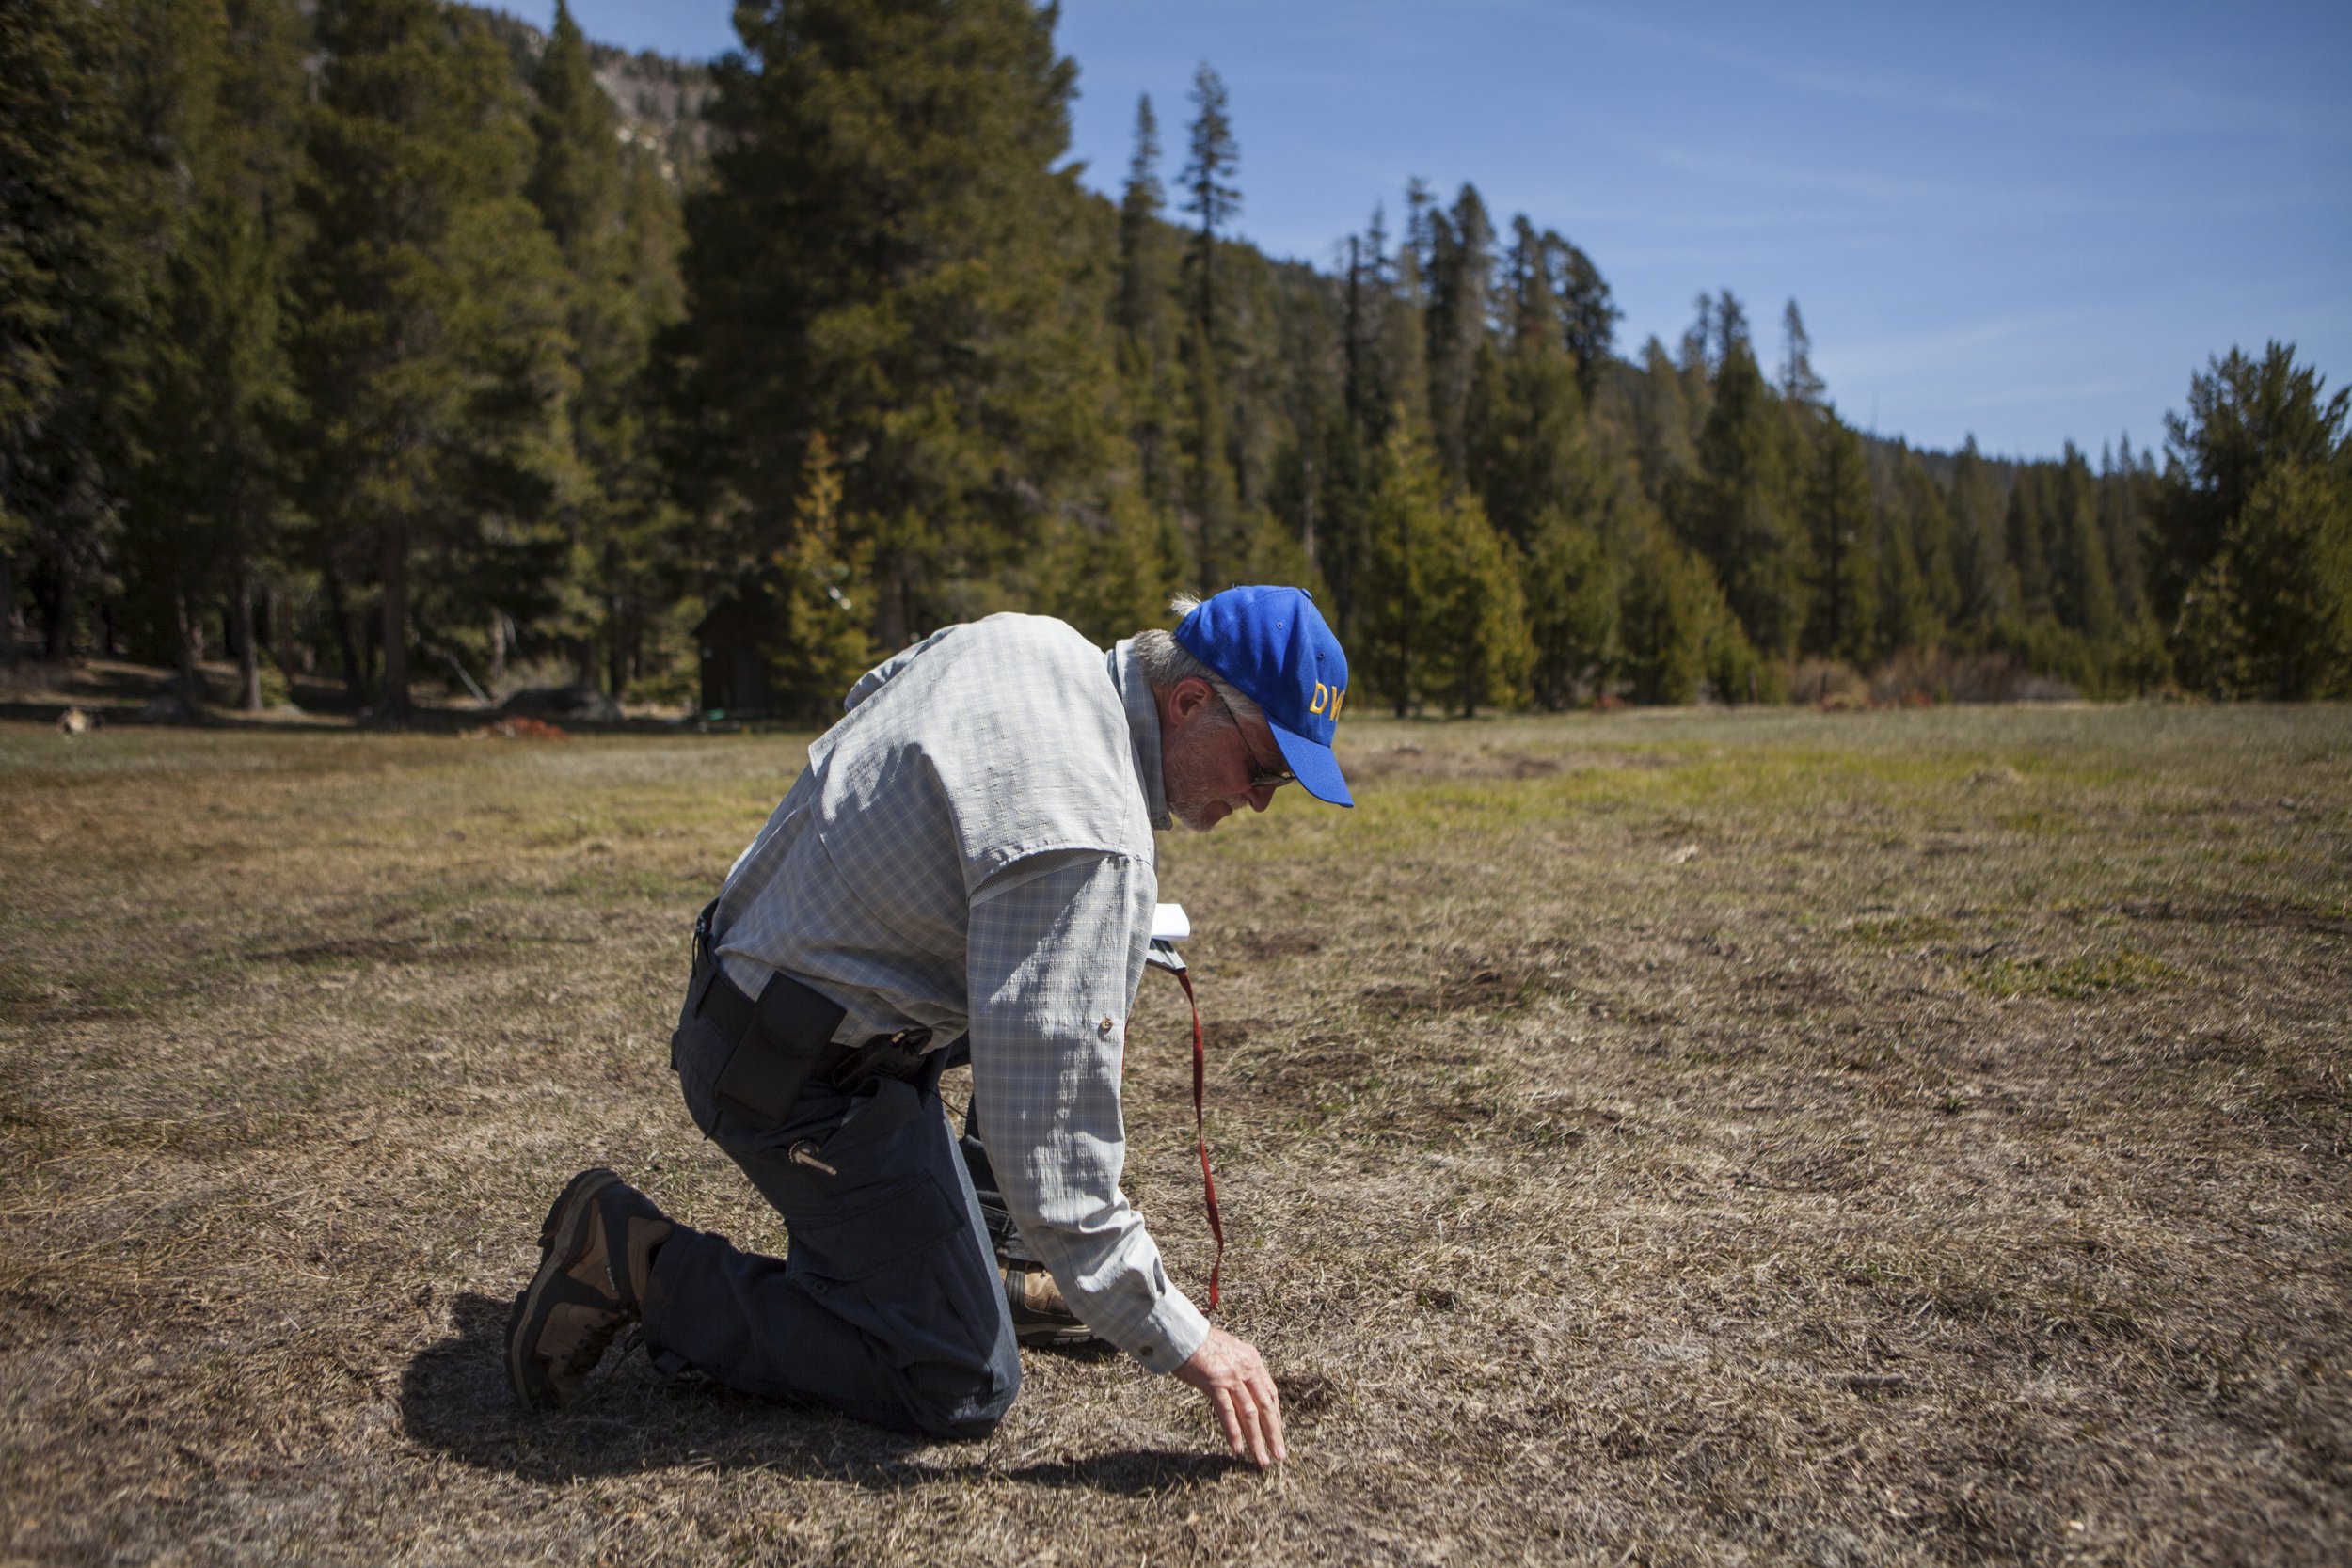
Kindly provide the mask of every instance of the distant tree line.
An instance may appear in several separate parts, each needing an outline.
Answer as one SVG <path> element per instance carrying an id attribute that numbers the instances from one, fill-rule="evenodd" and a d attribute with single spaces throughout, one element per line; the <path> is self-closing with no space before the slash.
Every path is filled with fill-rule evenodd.
<path id="1" fill-rule="evenodd" d="M 782 707 L 816 716 L 874 655 L 945 622 L 1012 607 L 1059 613 L 1100 639 L 1160 619 L 1170 591 L 1270 578 L 1310 584 L 1342 627 L 1366 694 L 1401 711 L 1782 698 L 1807 670 L 1991 655 L 2093 694 L 2352 695 L 2352 459 L 2346 400 L 2280 343 L 2199 371 L 2162 446 L 2028 462 L 1914 451 L 1853 428 L 1831 401 L 1793 300 L 1768 365 L 1733 294 L 1705 296 L 1681 341 L 1618 356 L 1611 289 L 1583 249 L 1524 216 L 1498 225 L 1470 184 L 1446 202 L 1418 181 L 1320 269 L 1272 260 L 1232 236 L 1245 188 L 1225 87 L 1202 66 L 1173 149 L 1146 98 L 1120 200 L 1089 196 L 1066 158 L 1073 71 L 1031 0 L 768 0 L 737 8 L 742 48 L 703 71 L 596 50 L 560 4 L 552 35 L 435 0 L 12 0 L 0 27 L 0 657 L 105 648 L 178 666 L 194 694 L 201 660 L 232 655 L 248 708 L 294 673 L 332 672 L 358 705 L 398 716 L 419 681 L 496 685 L 521 659 L 628 698 L 677 700 L 695 690 L 696 627 L 715 606 L 755 606 L 768 686 Z M 635 84 L 621 114 L 597 70 Z"/>

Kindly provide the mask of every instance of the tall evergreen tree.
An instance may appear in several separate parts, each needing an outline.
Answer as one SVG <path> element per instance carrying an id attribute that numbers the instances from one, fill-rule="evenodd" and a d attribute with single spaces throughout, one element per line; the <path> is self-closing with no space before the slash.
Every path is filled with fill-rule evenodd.
<path id="1" fill-rule="evenodd" d="M 874 661 L 866 610 L 857 601 L 868 585 L 867 559 L 842 514 L 842 485 L 829 447 L 820 434 L 809 441 L 803 466 L 803 492 L 795 504 L 789 538 L 771 558 L 776 626 L 768 684 L 788 717 L 810 722 L 827 722 L 838 715 L 842 695 Z"/>
<path id="2" fill-rule="evenodd" d="M 1588 404 L 1597 392 L 1603 369 L 1611 363 L 1615 325 L 1622 314 L 1613 303 L 1608 284 L 1587 253 L 1552 231 L 1547 230 L 1539 242 L 1549 271 L 1549 289 L 1559 313 L 1564 342 L 1575 362 L 1581 388 Z"/>
<path id="3" fill-rule="evenodd" d="M 1820 405 L 1826 396 L 1826 386 L 1811 363 L 1811 341 L 1796 299 L 1788 300 L 1783 316 L 1783 356 L 1779 371 L 1779 391 L 1786 404 L 1794 409 Z"/>
<path id="4" fill-rule="evenodd" d="M 1630 530 L 1618 628 L 1623 670 L 1633 699 L 1646 704 L 1676 705 L 1692 701 L 1708 672 L 1710 641 L 1726 632 L 1737 635 L 1737 626 L 1707 565 L 1655 521 Z"/>
<path id="5" fill-rule="evenodd" d="M 2167 416 L 2169 470 L 2160 512 L 2166 556 L 2159 589 L 2173 594 L 2169 609 L 2173 656 L 2185 680 L 2217 695 L 2296 697 L 2352 694 L 2352 394 L 2341 389 L 2330 398 L 2315 371 L 2295 364 L 2293 346 L 2271 342 L 2259 361 L 2234 349 L 2192 378 L 2188 412 Z"/>
<path id="6" fill-rule="evenodd" d="M 1432 211 L 1429 227 L 1431 253 L 1427 322 L 1431 417 L 1440 463 L 1450 481 L 1458 483 L 1466 476 L 1469 406 L 1480 350 L 1489 340 L 1490 287 L 1495 266 L 1493 226 L 1475 186 L 1465 183 L 1450 213 Z"/>
<path id="7" fill-rule="evenodd" d="M 1475 495 L 1458 490 L 1446 504 L 1428 577 L 1429 601 L 1421 642 L 1425 654 L 1422 673 L 1429 697 L 1467 718 L 1485 705 L 1514 706 L 1524 700 L 1526 681 L 1535 656 L 1527 623 L 1521 563 L 1516 549 L 1490 526 Z"/>
<path id="8" fill-rule="evenodd" d="M 1196 225 L 1187 256 L 1194 332 L 1216 347 L 1221 333 L 1217 282 L 1216 252 L 1222 230 L 1239 214 L 1241 195 L 1233 182 L 1238 168 L 1238 150 L 1232 127 L 1226 88 L 1217 73 L 1204 61 L 1198 69 L 1190 97 L 1196 112 L 1189 132 L 1189 159 L 1181 176 L 1185 194 L 1183 210 L 1193 217 Z"/>
<path id="9" fill-rule="evenodd" d="M 2270 465 L 2228 530 L 2222 553 L 2234 567 L 2230 620 L 2242 652 L 2238 675 L 2249 692 L 2281 699 L 2352 697 L 2352 455 L 2341 449 L 2326 463 L 2291 462 Z"/>
<path id="10" fill-rule="evenodd" d="M 569 392 L 561 260 L 522 192 L 532 142 L 526 105 L 504 55 L 481 23 L 425 0 L 327 0 L 318 17 L 326 60 L 310 137 L 314 173 L 305 194 L 313 237 L 301 269 L 306 321 L 297 362 L 315 430 L 310 506 L 320 519 L 329 589 L 357 563 L 340 547 L 343 540 L 372 538 L 375 548 L 383 673 L 377 710 L 397 717 L 409 706 L 409 653 L 421 635 L 436 643 L 487 618 L 485 587 L 502 578 L 545 577 L 549 566 L 540 524 L 571 459 L 564 427 Z"/>
<path id="11" fill-rule="evenodd" d="M 2102 540 L 2115 583 L 2118 617 L 2134 626 L 2151 619 L 2152 610 L 2147 577 L 2149 510 L 2152 473 L 2144 472 L 2127 435 L 2120 440 L 2120 459 L 2103 445 L 2099 483 L 2099 511 Z"/>
<path id="12" fill-rule="evenodd" d="M 1401 419 L 1392 422 L 1376 456 L 1367 520 L 1366 558 L 1356 621 L 1364 680 L 1373 691 L 1385 696 L 1401 718 L 1430 689 L 1433 655 L 1427 643 L 1447 515 L 1440 475 L 1425 436 Z"/>
<path id="13" fill-rule="evenodd" d="M 1379 210 L 1375 209 L 1374 226 L 1367 238 L 1374 263 L 1383 283 L 1379 402 L 1383 439 L 1391 424 L 1399 421 L 1424 435 L 1431 429 L 1426 330 L 1428 297 L 1424 260 L 1430 222 L 1427 191 L 1417 179 L 1408 186 L 1406 232 L 1393 255 L 1387 254 Z"/>
<path id="14" fill-rule="evenodd" d="M 1979 638 L 2017 612 L 2017 587 L 2008 561 L 2003 507 L 1996 481 L 1979 451 L 1971 434 L 1955 458 L 1952 491 L 1955 573 L 1958 584 L 1961 620 Z"/>
<path id="15" fill-rule="evenodd" d="M 564 325 L 573 377 L 572 462 L 556 510 L 565 534 L 570 569 L 561 629 L 572 644 L 583 685 L 597 682 L 596 649 L 604 652 L 602 677 L 616 697 L 625 690 L 645 629 L 644 588 L 663 549 L 668 516 L 657 480 L 644 373 L 652 334 L 666 324 L 632 273 L 669 264 L 632 232 L 632 223 L 661 225 L 661 214 L 646 207 L 662 191 L 659 182 L 632 181 L 628 150 L 617 137 L 613 105 L 595 76 L 586 41 L 564 0 L 559 0 L 550 39 L 535 68 L 534 156 L 527 191 L 564 261 Z"/>
<path id="16" fill-rule="evenodd" d="M 239 672 L 238 703 L 248 712 L 263 705 L 255 600 L 277 558 L 289 478 L 278 450 L 292 430 L 294 404 L 283 300 L 297 230 L 293 214 L 304 77 L 300 19 L 288 0 L 190 0 L 148 13 L 169 30 L 155 42 L 171 58 L 172 130 L 181 197 L 167 221 L 168 247 L 146 355 L 148 399 L 127 516 L 127 585 L 162 621 L 186 701 L 204 700 L 197 667 L 208 604 L 225 598 Z"/>
<path id="17" fill-rule="evenodd" d="M 1801 645 L 1805 652 L 1861 665 L 1868 659 L 1877 635 L 1878 532 L 1868 470 L 1860 437 L 1829 408 L 1809 413 L 1809 467 L 1804 495 L 1804 513 L 1809 536 L 1808 614 Z"/>
<path id="18" fill-rule="evenodd" d="M 1542 241 L 1522 217 L 1516 225 L 1508 299 L 1509 335 L 1500 353 L 1489 341 L 1480 343 L 1465 418 L 1466 472 L 1496 526 L 1521 549 L 1530 548 L 1539 518 L 1553 509 L 1589 507 L 1593 464 L 1585 434 L 1585 407 L 1577 367 L 1558 329 L 1558 304 Z"/>
<path id="19" fill-rule="evenodd" d="M 20 584 L 25 578 L 40 610 L 46 657 L 62 660 L 72 646 L 76 608 L 105 564 L 118 513 L 120 416 L 135 401 L 124 360 L 144 303 L 133 226 L 138 157 L 125 122 L 120 82 L 126 40 L 120 8 L 72 0 L 12 0 L 0 17 L 0 662 L 13 657 Z"/>
<path id="20" fill-rule="evenodd" d="M 2272 467 L 2287 464 L 2324 466 L 2341 439 L 2352 401 L 2352 388 L 2326 396 L 2324 380 L 2311 368 L 2296 365 L 2294 345 L 2273 341 L 2258 359 L 2234 348 L 2191 377 L 2187 412 L 2167 414 L 2167 457 L 2171 471 L 2158 520 L 2162 549 L 2155 576 L 2159 613 L 2170 618 L 2185 585 L 2219 552 L 2229 527 Z"/>
<path id="21" fill-rule="evenodd" d="M 1074 69 L 1054 50 L 1051 13 L 1016 0 L 757 0 L 736 8 L 744 48 L 714 66 L 712 181 L 688 201 L 688 321 L 671 341 L 681 419 L 672 467 L 682 493 L 706 522 L 709 569 L 734 571 L 744 541 L 775 535 L 791 511 L 807 440 L 825 431 L 840 462 L 845 513 L 874 531 L 879 579 L 874 631 L 884 645 L 977 608 L 970 589 L 1027 564 L 1053 509 L 1120 467 L 1108 309 L 1068 286 L 1095 230 L 1064 154 Z"/>
<path id="22" fill-rule="evenodd" d="M 1544 512 L 1535 527 L 1527 561 L 1525 596 L 1534 657 L 1530 673 L 1534 700 L 1547 710 L 1559 711 L 1574 700 L 1580 688 L 1597 689 L 1616 657 L 1620 585 L 1598 531 L 1578 520 L 1562 507 Z"/>
<path id="23" fill-rule="evenodd" d="M 1789 515 L 1780 420 L 1749 347 L 1735 302 L 1726 293 L 1718 305 L 1716 319 L 1721 367 L 1714 385 L 1714 404 L 1699 445 L 1699 477 L 1690 502 L 1685 533 L 1715 568 L 1728 600 L 1753 644 L 1767 657 L 1783 658 L 1793 653 L 1805 617 L 1804 541 Z"/>
<path id="24" fill-rule="evenodd" d="M 2053 607 L 2059 623 L 2081 633 L 2095 648 L 2111 642 L 2119 629 L 2115 593 L 2099 513 L 2096 483 L 2080 452 L 2071 440 L 2065 444 L 2051 515 L 2054 537 L 2050 557 Z"/>

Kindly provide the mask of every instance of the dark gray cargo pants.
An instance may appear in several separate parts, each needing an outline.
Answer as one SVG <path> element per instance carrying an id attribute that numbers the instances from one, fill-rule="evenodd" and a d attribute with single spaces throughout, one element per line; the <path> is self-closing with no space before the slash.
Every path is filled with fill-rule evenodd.
<path id="1" fill-rule="evenodd" d="M 849 1093 L 819 1080 L 808 1084 L 783 1122 L 769 1122 L 712 1091 L 731 1043 L 702 1018 L 682 1019 L 674 1054 L 688 1107 L 697 1125 L 733 1159 L 787 1223 L 789 1247 L 782 1260 L 740 1250 L 723 1236 L 679 1226 L 659 1250 L 644 1304 L 644 1341 L 658 1367 L 696 1369 L 724 1385 L 758 1395 L 811 1402 L 885 1427 L 943 1438 L 980 1438 L 990 1433 L 1018 1393 L 1021 1365 L 999 1275 L 965 1160 L 941 1109 L 936 1085 L 947 1053 L 935 1052 L 915 1082 L 876 1079 Z M 805 1143 L 804 1154 L 833 1170 L 792 1160 L 789 1151 Z"/>

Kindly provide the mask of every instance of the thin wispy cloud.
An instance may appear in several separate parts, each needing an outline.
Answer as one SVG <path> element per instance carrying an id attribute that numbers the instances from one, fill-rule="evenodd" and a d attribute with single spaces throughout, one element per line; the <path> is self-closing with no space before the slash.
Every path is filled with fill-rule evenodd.
<path id="1" fill-rule="evenodd" d="M 1908 110 L 2013 119 L 2024 117 L 2019 107 L 1984 94 L 1956 90 L 1927 80 L 1893 73 L 1788 66 L 1749 49 L 1730 47 L 1692 33 L 1659 29 L 1611 12 L 1578 7 L 1544 12 L 1600 36 L 1638 47 L 1696 58 L 1809 92 Z"/>

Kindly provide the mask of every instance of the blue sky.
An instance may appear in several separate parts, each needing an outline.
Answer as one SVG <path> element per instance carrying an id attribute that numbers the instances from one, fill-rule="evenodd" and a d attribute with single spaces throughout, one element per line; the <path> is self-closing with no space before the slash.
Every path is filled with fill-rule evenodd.
<path id="1" fill-rule="evenodd" d="M 1269 251 L 1330 266 L 1338 245 L 1385 201 L 1393 231 L 1406 180 L 1419 174 L 1446 198 L 1471 181 L 1501 224 L 1517 212 L 1567 235 L 1593 256 L 1624 309 L 1620 352 L 1680 334 L 1699 292 L 1728 288 L 1745 302 L 1765 359 L 1776 359 L 1783 303 L 1800 301 L 1820 371 L 1848 420 L 1945 449 L 1972 432 L 1989 451 L 2047 456 L 2070 437 L 2092 452 L 2121 434 L 2151 446 L 2209 355 L 2281 338 L 2338 387 L 2352 368 L 2352 4 L 2002 6 L 1581 4 L 1518 0 L 1066 0 L 1058 40 L 1080 69 L 1073 149 L 1095 188 L 1114 191 L 1126 166 L 1137 95 L 1150 92 L 1162 125 L 1165 179 L 1181 167 L 1192 73 L 1204 59 L 1225 79 L 1241 155 L 1242 233 Z M 581 0 L 574 11 L 592 38 L 706 56 L 731 47 L 730 6 L 711 0 Z M 553 0 L 504 6 L 545 25 Z"/>

